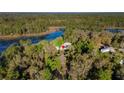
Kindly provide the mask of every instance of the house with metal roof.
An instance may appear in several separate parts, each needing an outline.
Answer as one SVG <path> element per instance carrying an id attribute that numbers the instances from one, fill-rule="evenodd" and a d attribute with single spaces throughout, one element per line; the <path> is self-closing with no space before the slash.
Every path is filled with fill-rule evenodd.
<path id="1" fill-rule="evenodd" d="M 62 44 L 60 48 L 60 50 L 66 50 L 70 48 L 71 44 L 72 43 L 67 42 L 63 44 Z"/>
<path id="2" fill-rule="evenodd" d="M 112 47 L 106 46 L 102 46 L 101 45 L 100 50 L 102 53 L 111 52 L 115 52 L 115 49 Z"/>

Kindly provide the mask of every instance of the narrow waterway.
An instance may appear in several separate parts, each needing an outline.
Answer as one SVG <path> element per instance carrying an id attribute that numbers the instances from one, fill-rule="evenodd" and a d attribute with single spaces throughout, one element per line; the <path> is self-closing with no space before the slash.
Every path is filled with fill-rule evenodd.
<path id="1" fill-rule="evenodd" d="M 27 37 L 22 36 L 22 37 L 17 38 L 13 40 L 0 40 L 0 52 L 2 52 L 7 49 L 10 45 L 14 44 L 18 44 L 20 40 L 31 40 L 32 44 L 35 44 L 42 40 L 45 40 L 50 41 L 55 39 L 63 35 L 64 33 L 64 31 L 60 31 L 62 30 L 54 32 L 53 32 L 49 34 L 43 36 L 39 36 Z"/>

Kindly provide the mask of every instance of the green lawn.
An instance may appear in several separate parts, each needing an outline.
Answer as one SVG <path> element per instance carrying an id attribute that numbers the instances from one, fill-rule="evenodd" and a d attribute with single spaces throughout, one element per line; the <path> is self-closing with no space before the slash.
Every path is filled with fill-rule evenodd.
<path id="1" fill-rule="evenodd" d="M 61 37 L 60 37 L 56 39 L 51 42 L 56 46 L 60 47 L 64 42 L 63 38 Z"/>

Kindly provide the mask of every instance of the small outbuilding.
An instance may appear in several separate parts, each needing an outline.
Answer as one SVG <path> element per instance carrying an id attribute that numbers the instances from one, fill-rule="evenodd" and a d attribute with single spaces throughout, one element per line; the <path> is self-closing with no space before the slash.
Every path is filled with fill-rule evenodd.
<path id="1" fill-rule="evenodd" d="M 102 53 L 109 52 L 111 50 L 108 48 L 104 48 L 100 50 Z"/>
<path id="2" fill-rule="evenodd" d="M 102 46 L 101 45 L 100 50 L 102 53 L 111 52 L 115 52 L 115 49 L 112 47 L 106 46 Z"/>
<path id="3" fill-rule="evenodd" d="M 122 60 L 119 62 L 122 66 L 124 64 L 124 60 Z"/>

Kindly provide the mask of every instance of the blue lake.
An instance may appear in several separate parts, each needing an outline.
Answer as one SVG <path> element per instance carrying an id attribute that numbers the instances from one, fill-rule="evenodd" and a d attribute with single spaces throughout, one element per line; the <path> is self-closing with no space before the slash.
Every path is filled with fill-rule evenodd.
<path id="1" fill-rule="evenodd" d="M 39 36 L 27 37 L 20 37 L 13 40 L 0 40 L 0 52 L 2 52 L 8 48 L 11 44 L 18 44 L 20 40 L 31 40 L 32 44 L 35 44 L 41 41 L 41 40 L 45 40 L 50 41 L 55 39 L 59 37 L 64 35 L 64 31 L 56 31 L 58 32 L 53 32 L 49 34 L 43 36 Z"/>

